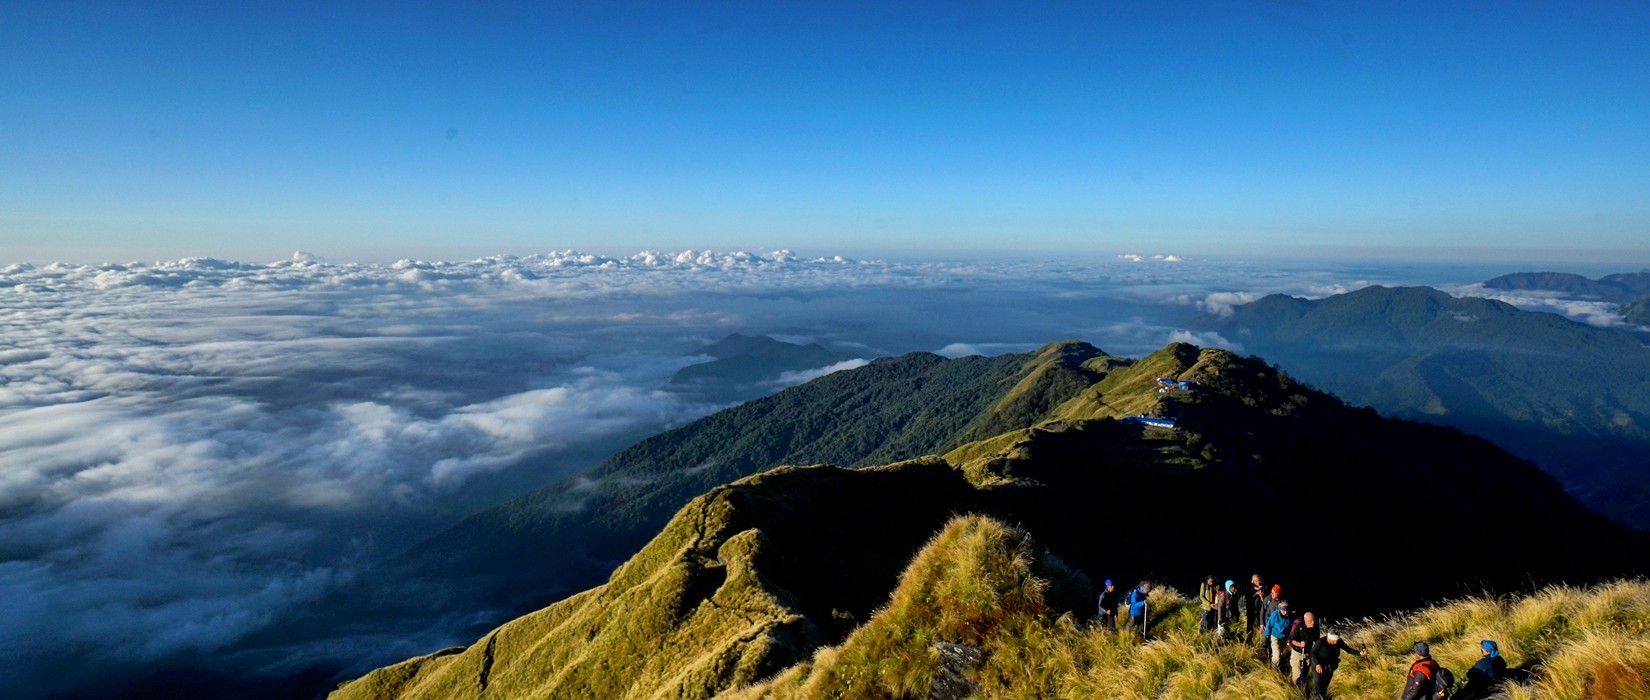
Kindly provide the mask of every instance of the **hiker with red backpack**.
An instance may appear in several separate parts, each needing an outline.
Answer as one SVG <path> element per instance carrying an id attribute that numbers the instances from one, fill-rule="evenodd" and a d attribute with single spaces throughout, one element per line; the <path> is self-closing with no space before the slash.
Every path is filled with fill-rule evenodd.
<path id="1" fill-rule="evenodd" d="M 1415 659 L 1409 670 L 1401 700 L 1424 700 L 1448 698 L 1454 684 L 1453 675 L 1430 657 L 1430 647 L 1424 642 L 1417 642 L 1413 648 Z"/>

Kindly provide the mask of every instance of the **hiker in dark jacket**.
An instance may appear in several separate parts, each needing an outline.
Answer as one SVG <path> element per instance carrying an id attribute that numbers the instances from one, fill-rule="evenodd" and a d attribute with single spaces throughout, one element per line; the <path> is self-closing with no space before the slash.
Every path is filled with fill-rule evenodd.
<path id="1" fill-rule="evenodd" d="M 1200 586 L 1199 599 L 1201 606 L 1201 614 L 1199 628 L 1200 633 L 1217 629 L 1218 605 L 1216 598 L 1220 589 L 1212 573 L 1206 577 L 1205 582 Z"/>
<path id="2" fill-rule="evenodd" d="M 1327 690 L 1340 663 L 1340 657 L 1343 652 L 1354 654 L 1361 657 L 1367 655 L 1367 650 L 1354 650 L 1342 640 L 1336 630 L 1330 629 L 1325 632 L 1325 637 L 1316 642 L 1311 649 L 1310 660 L 1312 667 L 1312 678 L 1311 691 L 1312 697 L 1324 699 L 1328 698 Z"/>
<path id="3" fill-rule="evenodd" d="M 1252 640 L 1259 632 L 1265 621 L 1265 615 L 1270 614 L 1265 609 L 1265 601 L 1269 593 L 1258 573 L 1251 576 L 1250 589 L 1244 599 L 1243 607 L 1246 632 Z"/>
<path id="4" fill-rule="evenodd" d="M 1288 639 L 1290 650 L 1291 679 L 1298 688 L 1305 689 L 1309 680 L 1307 672 L 1310 665 L 1309 653 L 1320 637 L 1322 630 L 1317 624 L 1315 614 L 1306 611 L 1300 620 L 1291 627 Z"/>
<path id="5" fill-rule="evenodd" d="M 1488 697 L 1498 684 L 1507 678 L 1508 672 L 1507 662 L 1500 654 L 1497 643 L 1491 640 L 1482 640 L 1481 645 L 1481 659 L 1466 673 L 1466 683 L 1456 698 L 1460 700 L 1471 700 Z"/>
<path id="6" fill-rule="evenodd" d="M 1115 583 L 1108 578 L 1104 583 L 1104 590 L 1100 593 L 1098 601 L 1099 611 L 1099 620 L 1102 627 L 1109 630 L 1115 629 L 1116 622 L 1117 608 L 1122 596 L 1121 592 L 1117 590 Z"/>
<path id="7" fill-rule="evenodd" d="M 1436 681 L 1440 667 L 1430 656 L 1430 647 L 1424 642 L 1417 642 L 1413 648 L 1415 659 L 1409 670 L 1401 700 L 1427 700 L 1435 695 L 1437 690 Z"/>

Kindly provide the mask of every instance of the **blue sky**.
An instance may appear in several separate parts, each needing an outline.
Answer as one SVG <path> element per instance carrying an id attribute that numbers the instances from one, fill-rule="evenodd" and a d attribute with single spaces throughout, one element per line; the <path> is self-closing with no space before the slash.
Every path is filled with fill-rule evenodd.
<path id="1" fill-rule="evenodd" d="M 0 251 L 6 261 L 156 259 L 200 254 L 258 260 L 304 249 L 335 260 L 470 256 L 576 248 L 612 254 L 646 248 L 790 248 L 812 254 L 934 256 L 1150 253 L 1597 261 L 1650 265 L 1650 9 L 1638 4 L 1328 3 L 1280 2 L 1206 3 L 660 3 L 10 3 L 0 17 Z"/>

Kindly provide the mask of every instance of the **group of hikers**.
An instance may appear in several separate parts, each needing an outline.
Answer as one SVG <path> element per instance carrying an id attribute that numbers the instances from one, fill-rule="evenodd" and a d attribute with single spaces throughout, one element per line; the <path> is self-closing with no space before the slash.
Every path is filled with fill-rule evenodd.
<path id="1" fill-rule="evenodd" d="M 1199 591 L 1199 633 L 1212 633 L 1220 637 L 1258 644 L 1261 657 L 1269 659 L 1271 666 L 1291 679 L 1298 688 L 1315 698 L 1328 698 L 1328 688 L 1344 654 L 1365 657 L 1368 649 L 1354 649 L 1341 638 L 1338 630 L 1321 626 L 1312 611 L 1297 615 L 1277 583 L 1268 587 L 1257 573 L 1242 591 L 1232 579 L 1218 585 L 1213 575 L 1207 576 Z M 1508 669 L 1495 641 L 1482 640 L 1480 660 L 1468 671 L 1466 684 L 1456 693 L 1454 675 L 1431 658 L 1427 643 L 1417 641 L 1401 700 L 1422 700 L 1428 698 L 1450 698 L 1464 700 L 1487 697 L 1494 686 L 1507 677 Z M 1144 637 L 1150 620 L 1150 582 L 1142 582 L 1125 596 L 1109 578 L 1099 596 L 1099 624 L 1108 629 L 1117 629 L 1120 608 L 1127 610 L 1129 629 Z"/>

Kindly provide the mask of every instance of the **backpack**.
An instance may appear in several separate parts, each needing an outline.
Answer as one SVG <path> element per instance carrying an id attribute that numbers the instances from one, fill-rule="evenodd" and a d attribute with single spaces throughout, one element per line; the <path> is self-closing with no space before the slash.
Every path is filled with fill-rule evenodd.
<path id="1" fill-rule="evenodd" d="M 1434 680 L 1434 697 L 1440 700 L 1446 700 L 1452 695 L 1455 679 L 1451 671 L 1439 665 Z"/>
<path id="2" fill-rule="evenodd" d="M 1429 658 L 1417 662 L 1412 666 L 1422 671 L 1424 675 L 1432 681 L 1433 687 L 1430 697 L 1445 700 L 1452 696 L 1455 679 L 1452 672 L 1440 665 L 1435 661 Z"/>

